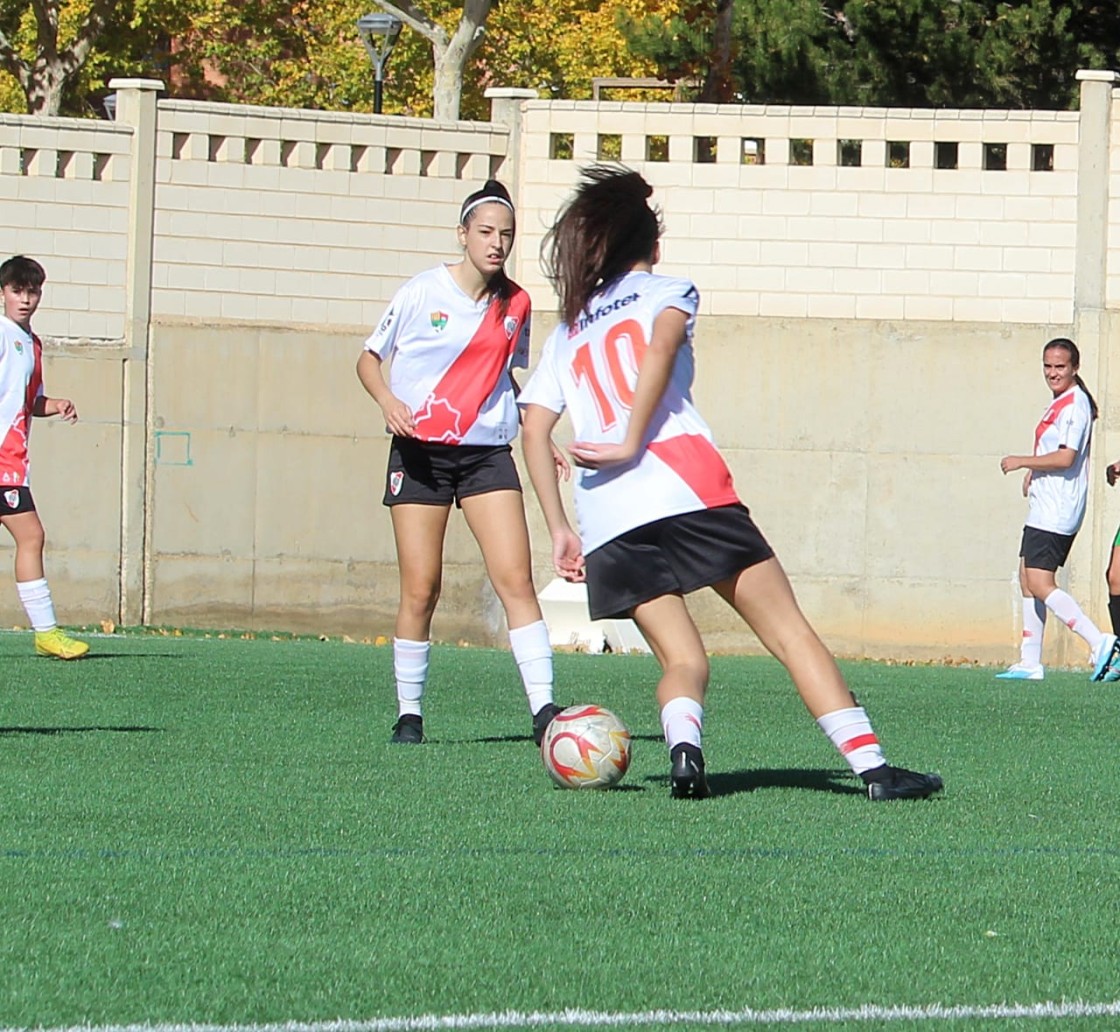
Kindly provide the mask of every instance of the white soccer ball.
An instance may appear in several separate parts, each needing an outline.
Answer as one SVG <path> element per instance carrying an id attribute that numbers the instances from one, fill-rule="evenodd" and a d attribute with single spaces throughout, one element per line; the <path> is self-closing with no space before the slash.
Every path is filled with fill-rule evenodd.
<path id="1" fill-rule="evenodd" d="M 546 771 L 559 786 L 568 789 L 605 789 L 617 784 L 627 771 L 631 756 L 631 736 L 622 721 L 611 711 L 596 705 L 579 705 L 565 708 L 548 725 L 541 744 L 541 754 Z"/>

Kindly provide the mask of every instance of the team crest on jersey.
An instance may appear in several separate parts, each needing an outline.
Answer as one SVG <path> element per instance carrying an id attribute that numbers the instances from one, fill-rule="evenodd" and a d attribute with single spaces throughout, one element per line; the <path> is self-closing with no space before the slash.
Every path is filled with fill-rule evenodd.
<path id="1" fill-rule="evenodd" d="M 395 497 L 399 495 L 403 484 L 403 471 L 394 471 L 390 473 L 389 484 L 390 494 Z"/>
<path id="2" fill-rule="evenodd" d="M 9 490 L 4 493 L 5 501 L 9 508 L 13 509 L 17 507 L 19 502 L 19 492 L 15 490 Z"/>
<path id="3" fill-rule="evenodd" d="M 16 340 L 13 342 L 16 353 L 22 355 L 23 351 L 23 346 L 22 341 Z"/>
<path id="4" fill-rule="evenodd" d="M 432 327 L 438 331 L 442 331 L 446 327 L 449 318 L 448 313 L 436 310 L 431 313 L 430 318 Z"/>
<path id="5" fill-rule="evenodd" d="M 508 340 L 512 340 L 514 334 L 518 325 L 518 319 L 513 316 L 507 316 L 504 320 L 504 327 Z"/>

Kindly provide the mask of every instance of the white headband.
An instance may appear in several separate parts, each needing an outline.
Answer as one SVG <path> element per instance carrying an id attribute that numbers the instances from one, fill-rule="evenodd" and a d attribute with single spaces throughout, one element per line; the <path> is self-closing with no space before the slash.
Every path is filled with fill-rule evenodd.
<path id="1" fill-rule="evenodd" d="M 460 224 L 463 224 L 468 214 L 477 207 L 486 203 L 498 203 L 506 206 L 512 213 L 515 211 L 511 202 L 499 196 L 492 196 L 488 195 L 479 198 L 466 204 L 461 211 L 460 220 Z"/>

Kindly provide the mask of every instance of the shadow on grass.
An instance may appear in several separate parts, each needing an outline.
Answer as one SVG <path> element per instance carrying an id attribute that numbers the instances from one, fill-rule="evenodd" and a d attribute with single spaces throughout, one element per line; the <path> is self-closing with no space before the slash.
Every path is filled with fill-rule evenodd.
<path id="1" fill-rule="evenodd" d="M 867 790 L 852 783 L 850 771 L 839 769 L 755 769 L 726 772 L 708 772 L 708 780 L 711 796 L 717 797 L 768 789 L 794 789 L 827 792 L 844 795 L 863 795 Z M 668 784 L 668 776 L 656 776 L 645 779 L 649 781 Z"/>
<path id="2" fill-rule="evenodd" d="M 55 735 L 108 732 L 117 733 L 161 733 L 165 730 L 159 727 L 139 726 L 95 726 L 53 727 L 17 726 L 9 727 L 0 727 L 0 735 Z"/>
<path id="3" fill-rule="evenodd" d="M 185 658 L 182 654 L 149 652 L 140 653 L 126 652 L 104 652 L 98 651 L 86 654 L 79 659 L 66 662 L 85 664 L 98 660 L 143 660 L 156 658 L 161 659 L 181 659 Z"/>

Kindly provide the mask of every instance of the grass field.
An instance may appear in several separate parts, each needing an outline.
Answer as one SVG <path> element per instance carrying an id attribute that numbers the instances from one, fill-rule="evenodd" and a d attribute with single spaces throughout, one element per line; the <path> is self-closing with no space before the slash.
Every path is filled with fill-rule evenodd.
<path id="1" fill-rule="evenodd" d="M 1091 685 L 1084 674 L 1051 673 L 1043 684 L 996 682 L 992 670 L 845 664 L 893 763 L 942 772 L 947 792 L 932 801 L 872 805 L 802 708 L 779 666 L 765 658 L 715 657 L 705 739 L 714 798 L 673 802 L 652 692 L 656 666 L 648 656 L 557 655 L 558 702 L 599 702 L 620 713 L 635 737 L 634 764 L 620 788 L 600 794 L 555 790 L 541 768 L 511 657 L 486 649 L 436 648 L 426 709 L 427 746 L 389 746 L 394 711 L 390 648 L 338 643 L 125 635 L 95 639 L 93 657 L 72 665 L 33 657 L 29 635 L 4 634 L 0 767 L 4 812 L 0 846 L 0 1028 L 148 1025 L 298 1025 L 344 1029 L 631 1026 L 1120 1028 L 1120 842 L 1117 835 L 1119 686 Z"/>

